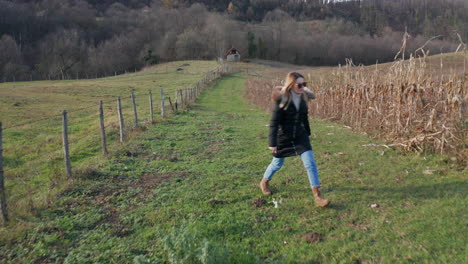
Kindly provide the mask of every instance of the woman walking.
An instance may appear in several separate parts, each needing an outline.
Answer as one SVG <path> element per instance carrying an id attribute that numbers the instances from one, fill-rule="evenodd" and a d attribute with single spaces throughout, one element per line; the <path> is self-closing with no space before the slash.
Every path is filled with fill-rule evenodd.
<path id="1" fill-rule="evenodd" d="M 287 74 L 285 85 L 274 96 L 275 104 L 270 122 L 269 143 L 269 148 L 274 156 L 272 162 L 267 168 L 260 183 L 260 188 L 265 195 L 272 195 L 268 185 L 273 176 L 282 166 L 286 157 L 300 155 L 308 175 L 315 201 L 317 206 L 322 207 L 329 205 L 330 201 L 321 197 L 319 177 L 317 168 L 309 138 L 310 134 L 310 130 L 308 118 L 308 110 L 307 101 L 316 97 L 306 86 L 305 78 L 299 73 L 293 72 Z"/>

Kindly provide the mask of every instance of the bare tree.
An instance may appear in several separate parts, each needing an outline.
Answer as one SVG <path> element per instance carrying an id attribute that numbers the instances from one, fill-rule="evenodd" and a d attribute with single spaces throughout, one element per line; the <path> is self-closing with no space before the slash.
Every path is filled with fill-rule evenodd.
<path id="1" fill-rule="evenodd" d="M 273 35 L 273 39 L 275 47 L 274 48 L 275 52 L 274 56 L 276 60 L 281 60 L 281 53 L 285 40 L 289 35 L 287 31 L 289 29 L 291 29 L 292 23 L 295 21 L 287 13 L 279 9 L 275 9 L 275 10 L 268 12 L 265 16 L 263 20 L 263 24 L 269 26 L 273 29 L 272 31 Z"/>
<path id="2" fill-rule="evenodd" d="M 199 32 L 193 29 L 189 29 L 177 36 L 176 47 L 177 59 L 203 59 L 203 51 L 205 44 L 205 40 L 200 36 Z"/>
<path id="3" fill-rule="evenodd" d="M 38 69 L 44 77 L 52 79 L 58 79 L 56 78 L 64 79 L 68 78 L 72 68 L 80 61 L 82 56 L 85 56 L 86 48 L 82 42 L 79 32 L 76 30 L 62 30 L 58 32 L 50 34 L 40 43 L 40 51 L 39 49 L 41 61 L 38 65 Z"/>
<path id="4" fill-rule="evenodd" d="M 3 35 L 0 39 L 0 50 L 2 51 L 0 54 L 0 69 L 5 65 L 8 63 L 20 64 L 21 60 L 21 53 L 19 48 L 16 42 L 11 36 L 7 35 Z"/>

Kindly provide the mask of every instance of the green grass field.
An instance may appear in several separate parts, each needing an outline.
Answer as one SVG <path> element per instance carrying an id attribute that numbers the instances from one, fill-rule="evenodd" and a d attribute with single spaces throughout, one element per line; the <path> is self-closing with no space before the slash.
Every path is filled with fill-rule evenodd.
<path id="1" fill-rule="evenodd" d="M 60 193 L 48 209 L 41 210 L 35 217 L 0 230 L 0 259 L 6 263 L 466 263 L 466 177 L 450 165 L 445 156 L 405 154 L 389 149 L 365 146 L 376 142 L 336 124 L 311 119 L 312 143 L 319 169 L 323 195 L 333 202 L 327 209 L 315 207 L 306 174 L 299 158 L 289 158 L 272 181 L 273 197 L 262 196 L 257 184 L 271 159 L 267 146 L 269 114 L 246 102 L 244 94 L 246 75 L 238 73 L 223 78 L 203 94 L 189 109 L 148 128 L 144 133 L 135 133 L 130 141 L 117 148 L 109 158 L 92 161 L 75 182 Z M 308 243 L 302 236 L 311 232 L 320 233 L 321 239 L 315 243 Z M 258 198 L 265 199 L 265 204 L 258 206 Z M 276 209 L 272 199 L 279 202 Z"/>
<path id="2" fill-rule="evenodd" d="M 23 82 L 7 83 L 0 84 L 0 120 L 3 124 L 4 132 L 4 161 L 7 193 L 13 218 L 27 219 L 38 209 L 51 203 L 55 194 L 66 184 L 62 148 L 62 123 L 61 114 L 63 110 L 68 110 L 70 151 L 73 169 L 76 174 L 86 173 L 88 165 L 101 158 L 100 151 L 99 116 L 99 100 L 104 100 L 105 121 L 109 147 L 119 148 L 119 130 L 117 114 L 117 97 L 121 96 L 126 127 L 129 133 L 134 124 L 133 113 L 130 97 L 131 91 L 135 93 L 140 125 L 146 125 L 149 120 L 149 90 L 153 95 L 153 102 L 155 110 L 155 120 L 159 122 L 160 108 L 160 89 L 164 88 L 166 97 L 171 97 L 174 102 L 176 89 L 191 88 L 204 77 L 206 73 L 219 67 L 215 61 L 182 61 L 163 64 L 147 68 L 139 72 L 105 78 L 84 80 Z"/>

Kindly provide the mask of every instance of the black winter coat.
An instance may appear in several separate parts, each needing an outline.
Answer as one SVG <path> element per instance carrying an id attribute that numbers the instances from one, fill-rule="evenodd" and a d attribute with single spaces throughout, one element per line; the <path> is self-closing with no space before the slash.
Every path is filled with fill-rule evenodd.
<path id="1" fill-rule="evenodd" d="M 277 147 L 277 153 L 272 154 L 277 158 L 281 158 L 299 155 L 307 151 L 312 149 L 309 138 L 311 133 L 308 118 L 308 107 L 306 101 L 301 99 L 299 110 L 298 111 L 292 102 L 284 109 L 280 108 L 282 97 L 281 97 L 276 100 L 270 123 L 269 142 L 269 147 Z"/>

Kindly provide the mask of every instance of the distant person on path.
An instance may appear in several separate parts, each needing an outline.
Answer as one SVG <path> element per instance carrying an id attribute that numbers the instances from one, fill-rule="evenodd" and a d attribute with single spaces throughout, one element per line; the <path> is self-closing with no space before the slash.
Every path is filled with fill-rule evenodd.
<path id="1" fill-rule="evenodd" d="M 310 99 L 315 99 L 315 95 L 306 86 L 305 78 L 299 73 L 292 72 L 287 75 L 285 84 L 280 91 L 275 91 L 273 97 L 275 104 L 270 122 L 269 143 L 269 148 L 274 156 L 272 162 L 267 168 L 260 183 L 260 188 L 265 195 L 272 195 L 268 185 L 273 176 L 282 166 L 286 157 L 300 155 L 307 172 L 315 200 L 317 206 L 322 207 L 328 206 L 331 201 L 321 198 L 319 177 L 317 168 L 309 138 L 311 134 L 308 119 L 308 106 L 307 101 Z"/>

